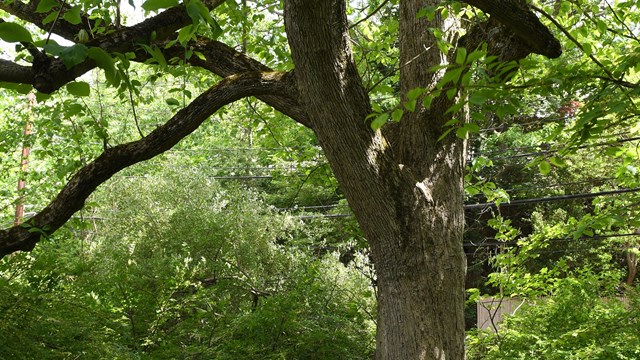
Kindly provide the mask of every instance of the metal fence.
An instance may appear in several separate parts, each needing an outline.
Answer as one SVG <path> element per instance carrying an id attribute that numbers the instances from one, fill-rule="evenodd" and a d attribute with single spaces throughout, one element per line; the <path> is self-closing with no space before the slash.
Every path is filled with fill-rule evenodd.
<path id="1" fill-rule="evenodd" d="M 505 298 L 488 298 L 482 299 L 477 302 L 477 325 L 478 329 L 487 329 L 495 331 L 499 331 L 500 325 L 505 315 L 513 315 L 529 300 L 517 298 Z M 629 299 L 626 297 L 617 297 L 617 299 L 626 305 L 629 305 Z M 603 298 L 603 302 L 608 302 L 612 298 Z"/>

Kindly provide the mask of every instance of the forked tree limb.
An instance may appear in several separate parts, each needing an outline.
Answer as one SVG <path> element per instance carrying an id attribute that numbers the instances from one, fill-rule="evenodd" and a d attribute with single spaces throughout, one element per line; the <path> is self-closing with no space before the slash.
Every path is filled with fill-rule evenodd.
<path id="1" fill-rule="evenodd" d="M 532 52 L 551 58 L 558 58 L 562 53 L 560 42 L 556 39 L 550 31 L 528 7 L 524 1 L 520 0 L 462 0 L 465 2 L 489 14 L 510 29 L 524 41 Z"/>
<path id="2" fill-rule="evenodd" d="M 31 1 L 27 3 L 17 0 L 5 1 L 0 2 L 0 9 L 16 17 L 33 24 L 48 33 L 51 29 L 53 23 L 42 23 L 49 14 L 36 12 L 38 6 L 41 1 Z M 90 27 L 95 26 L 95 20 L 91 20 L 83 13 L 79 24 L 72 24 L 61 18 L 56 23 L 53 33 L 73 42 L 75 36 L 82 30 L 90 32 Z M 57 1 L 62 8 L 62 14 L 66 10 L 72 9 L 70 5 L 63 1 Z"/>
<path id="3" fill-rule="evenodd" d="M 110 53 L 115 52 L 123 53 L 135 51 L 142 44 L 150 44 L 154 42 L 161 42 L 174 35 L 175 31 L 193 22 L 184 6 L 180 5 L 167 10 L 138 24 L 96 37 L 85 44 L 88 47 L 98 47 Z M 0 80 L 18 83 L 31 84 L 39 91 L 45 93 L 52 93 L 64 85 L 96 67 L 95 62 L 89 58 L 68 70 L 62 60 L 43 53 L 34 58 L 30 73 L 26 71 L 25 66 L 15 64 L 11 65 L 5 59 L 0 66 Z M 13 15 L 27 21 L 39 21 L 33 18 L 34 9 L 30 6 L 16 2 L 17 6 L 3 5 L 11 10 Z M 66 38 L 71 37 L 71 41 L 82 26 L 70 28 L 57 25 L 53 28 L 53 32 Z M 222 4 L 225 0 L 209 0 L 204 3 L 212 9 Z M 34 24 L 47 28 L 39 22 Z"/>
<path id="4" fill-rule="evenodd" d="M 271 68 L 219 41 L 206 39 L 201 39 L 197 41 L 191 41 L 187 46 L 200 53 L 204 56 L 204 60 L 197 56 L 193 56 L 188 59 L 184 59 L 184 47 L 177 44 L 169 47 L 161 46 L 166 59 L 175 57 L 183 59 L 187 63 L 207 70 L 221 77 L 226 77 L 236 73 L 241 73 L 249 71 L 273 71 Z M 301 106 L 299 102 L 299 94 L 294 76 L 291 76 L 290 93 L 284 95 L 263 95 L 257 96 L 257 98 L 299 123 L 307 127 L 311 127 L 307 114 Z"/>
<path id="5" fill-rule="evenodd" d="M 29 251 L 40 241 L 61 227 L 73 214 L 84 206 L 85 201 L 96 188 L 122 169 L 153 157 L 168 150 L 199 127 L 201 123 L 223 106 L 248 96 L 288 94 L 291 90 L 289 88 L 291 74 L 283 72 L 252 72 L 225 78 L 216 85 L 199 96 L 185 108 L 179 111 L 165 124 L 159 127 L 140 140 L 120 145 L 107 149 L 93 161 L 79 170 L 58 194 L 54 200 L 36 215 L 21 225 L 0 231 L 0 257 L 20 250 Z"/>

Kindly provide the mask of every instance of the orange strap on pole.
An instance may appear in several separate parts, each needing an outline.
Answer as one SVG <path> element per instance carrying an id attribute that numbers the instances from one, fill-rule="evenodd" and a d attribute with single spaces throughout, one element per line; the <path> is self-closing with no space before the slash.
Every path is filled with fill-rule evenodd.
<path id="1" fill-rule="evenodd" d="M 32 130 L 31 119 L 33 115 L 32 110 L 33 107 L 36 103 L 36 98 L 34 93 L 30 93 L 26 96 L 29 102 L 28 108 L 29 116 L 24 129 L 24 136 L 20 167 L 20 174 L 18 182 L 18 188 L 19 197 L 16 206 L 14 225 L 18 225 L 22 222 L 24 215 L 24 197 L 23 190 L 26 186 L 25 176 L 28 168 L 30 149 L 28 140 L 28 136 L 32 134 Z"/>

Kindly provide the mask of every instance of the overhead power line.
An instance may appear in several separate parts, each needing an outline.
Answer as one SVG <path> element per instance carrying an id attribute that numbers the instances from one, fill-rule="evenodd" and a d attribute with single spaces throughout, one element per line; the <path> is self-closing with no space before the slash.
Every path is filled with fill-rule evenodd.
<path id="1" fill-rule="evenodd" d="M 640 236 L 640 232 L 635 232 L 631 233 L 607 234 L 602 235 L 586 236 L 582 236 L 576 239 L 572 237 L 556 238 L 545 239 L 550 242 L 558 242 L 581 241 L 589 241 L 602 240 L 611 238 L 615 238 L 636 236 Z M 463 245 L 466 246 L 479 247 L 488 246 L 511 246 L 516 245 L 519 240 L 507 241 L 501 241 L 495 238 L 485 238 L 485 240 L 478 242 L 464 242 Z M 487 240 L 493 240 L 491 241 L 485 241 Z"/>
<path id="2" fill-rule="evenodd" d="M 523 153 L 506 156 L 489 158 L 489 159 L 494 161 L 501 160 L 517 158 L 538 156 L 542 155 L 546 155 L 550 154 L 557 153 L 563 149 L 551 149 L 549 150 L 543 150 L 535 152 Z M 576 150 L 580 149 L 593 148 L 598 147 L 615 145 L 616 144 L 628 142 L 640 140 L 640 137 L 632 137 L 634 138 L 622 139 L 618 139 L 614 141 L 603 142 L 575 147 Z"/>
<path id="3" fill-rule="evenodd" d="M 631 193 L 640 191 L 640 188 L 632 188 L 628 189 L 623 189 L 604 191 L 592 193 L 583 193 L 546 197 L 526 199 L 516 200 L 506 203 L 501 203 L 499 207 L 516 206 L 559 201 L 563 201 L 577 199 L 586 199 L 627 193 Z M 465 210 L 480 209 L 491 207 L 496 207 L 496 203 L 493 202 L 489 203 L 467 204 L 463 205 Z M 351 214 L 323 214 L 321 215 L 316 215 L 302 216 L 301 218 L 307 219 L 323 217 L 333 218 L 354 216 Z M 327 208 L 336 207 L 336 205 L 321 205 L 323 206 L 311 207 L 303 207 L 308 209 L 319 208 Z M 278 209 L 281 210 L 295 210 L 295 208 L 287 209 Z"/>
<path id="4" fill-rule="evenodd" d="M 577 199 L 585 199 L 618 194 L 638 192 L 640 188 L 633 188 L 629 189 L 622 189 L 598 192 L 594 193 L 582 193 L 566 195 L 536 198 L 516 200 L 511 201 L 507 203 L 501 203 L 499 207 L 517 206 L 531 204 L 541 203 Z M 465 210 L 470 209 L 478 209 L 490 207 L 496 207 L 495 202 L 488 203 L 468 204 L 464 205 Z"/>
<path id="5" fill-rule="evenodd" d="M 508 193 L 515 192 L 520 192 L 535 189 L 543 189 L 560 187 L 573 185 L 590 184 L 600 184 L 604 183 L 608 181 L 617 180 L 613 177 L 606 178 L 597 178 L 581 181 L 570 182 L 562 183 L 558 183 L 546 185 L 529 186 L 525 187 L 516 187 L 503 190 Z M 484 196 L 483 192 L 476 194 L 467 196 L 470 198 L 475 197 Z"/>

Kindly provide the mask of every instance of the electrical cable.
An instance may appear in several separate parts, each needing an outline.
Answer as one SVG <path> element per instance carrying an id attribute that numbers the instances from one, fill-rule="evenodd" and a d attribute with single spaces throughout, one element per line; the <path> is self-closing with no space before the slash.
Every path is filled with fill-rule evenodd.
<path id="1" fill-rule="evenodd" d="M 595 197 L 637 192 L 640 191 L 640 188 L 632 188 L 628 189 L 623 189 L 604 191 L 593 193 L 583 193 L 546 197 L 515 200 L 505 203 L 500 203 L 500 207 L 518 206 L 526 204 L 533 204 L 550 202 L 567 200 L 595 198 Z M 495 201 L 490 203 L 486 203 L 468 204 L 464 205 L 465 210 L 488 208 L 489 207 L 497 207 Z"/>

